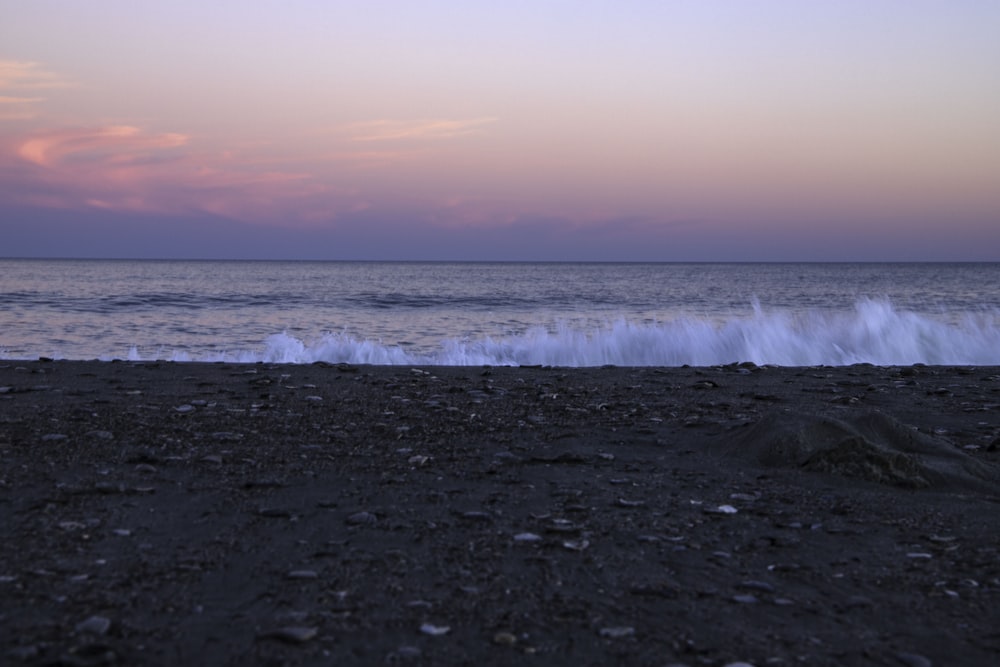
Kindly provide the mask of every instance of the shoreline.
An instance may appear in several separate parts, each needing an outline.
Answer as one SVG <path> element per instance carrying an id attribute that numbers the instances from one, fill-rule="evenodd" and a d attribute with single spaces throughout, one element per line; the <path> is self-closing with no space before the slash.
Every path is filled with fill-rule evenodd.
<path id="1" fill-rule="evenodd" d="M 0 509 L 6 517 L 0 538 L 0 652 L 26 664 L 374 664 L 507 664 L 533 660 L 546 664 L 779 664 L 992 665 L 1000 647 L 1000 367 L 909 366 L 777 367 L 431 367 L 261 363 L 2 360 L 0 364 Z"/>

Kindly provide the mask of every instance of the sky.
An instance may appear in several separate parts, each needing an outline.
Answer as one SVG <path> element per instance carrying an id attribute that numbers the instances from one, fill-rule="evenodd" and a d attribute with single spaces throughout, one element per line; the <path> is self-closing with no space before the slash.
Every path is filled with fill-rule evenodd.
<path id="1" fill-rule="evenodd" d="M 0 0 L 0 256 L 321 259 L 701 261 L 999 261 L 1000 243 L 1000 3 L 995 0 L 682 1 L 508 0 L 500 4 L 451 0 L 277 1 Z"/>

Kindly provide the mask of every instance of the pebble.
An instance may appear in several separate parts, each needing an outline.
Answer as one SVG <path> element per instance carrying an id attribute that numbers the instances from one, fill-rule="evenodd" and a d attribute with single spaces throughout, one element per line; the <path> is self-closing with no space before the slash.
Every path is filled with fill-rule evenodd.
<path id="1" fill-rule="evenodd" d="M 450 626 L 437 626 L 429 623 L 425 623 L 420 626 L 420 632 L 432 636 L 441 636 L 447 634 L 451 630 Z"/>
<path id="2" fill-rule="evenodd" d="M 733 596 L 732 601 L 743 604 L 754 604 L 758 602 L 758 598 L 756 596 L 748 594 L 742 594 Z"/>
<path id="3" fill-rule="evenodd" d="M 183 404 L 175 407 L 174 410 L 179 413 L 186 413 L 190 412 L 194 410 L 194 406 L 187 404 Z"/>
<path id="4" fill-rule="evenodd" d="M 706 508 L 704 513 L 715 514 L 729 515 L 738 513 L 738 511 L 735 507 L 728 505 L 720 505 L 716 507 L 712 508 Z"/>
<path id="5" fill-rule="evenodd" d="M 603 637 L 614 639 L 629 637 L 635 635 L 635 628 L 630 626 L 620 626 L 616 627 L 606 627 L 601 629 L 599 634 Z"/>
<path id="6" fill-rule="evenodd" d="M 588 540 L 584 539 L 579 540 L 574 540 L 564 541 L 562 545 L 565 548 L 572 551 L 582 551 L 589 547 L 590 544 Z"/>
<path id="7" fill-rule="evenodd" d="M 102 635 L 107 633 L 111 626 L 111 620 L 105 617 L 96 615 L 90 617 L 79 623 L 75 627 L 76 632 L 87 633 Z"/>
<path id="8" fill-rule="evenodd" d="M 375 514 L 365 511 L 361 511 L 348 516 L 345 521 L 350 525 L 372 525 L 377 522 L 377 518 Z"/>
<path id="9" fill-rule="evenodd" d="M 299 644 L 304 643 L 316 637 L 318 633 L 318 628 L 314 627 L 296 626 L 286 626 L 266 633 L 261 636 L 293 644 Z"/>
<path id="10" fill-rule="evenodd" d="M 318 578 L 317 572 L 313 570 L 294 570 L 287 573 L 287 578 L 292 579 L 314 579 Z"/>
<path id="11" fill-rule="evenodd" d="M 493 639 L 493 643 L 500 645 L 514 645 L 517 641 L 517 637 L 513 633 L 502 631 L 494 634 Z"/>
<path id="12" fill-rule="evenodd" d="M 514 542 L 529 543 L 538 542 L 543 539 L 541 536 L 534 533 L 528 532 L 520 533 L 513 537 Z"/>

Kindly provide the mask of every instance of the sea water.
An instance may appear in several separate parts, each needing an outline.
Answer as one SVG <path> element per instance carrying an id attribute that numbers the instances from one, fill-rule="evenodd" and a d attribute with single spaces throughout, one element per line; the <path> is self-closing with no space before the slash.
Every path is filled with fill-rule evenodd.
<path id="1" fill-rule="evenodd" d="M 316 361 L 382 364 L 625 366 L 711 365 L 745 361 L 776 365 L 923 364 L 1000 365 L 1000 263 L 894 264 L 475 263 L 38 260 L 0 260 L 0 357 L 10 359 L 51 358 L 311 363 Z"/>

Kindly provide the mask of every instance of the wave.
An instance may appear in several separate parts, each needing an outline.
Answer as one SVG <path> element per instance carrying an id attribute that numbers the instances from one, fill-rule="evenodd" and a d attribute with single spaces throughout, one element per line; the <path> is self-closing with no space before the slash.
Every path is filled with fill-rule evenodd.
<path id="1" fill-rule="evenodd" d="M 538 327 L 512 336 L 441 340 L 439 347 L 428 352 L 414 352 L 399 346 L 330 332 L 308 342 L 284 332 L 270 336 L 259 350 L 218 352 L 196 357 L 180 351 L 155 357 L 183 361 L 207 361 L 301 363 L 319 362 L 388 365 L 543 365 L 577 367 L 610 365 L 627 366 L 705 366 L 738 362 L 787 366 L 844 365 L 867 363 L 878 365 L 1000 365 L 1000 313 L 970 313 L 946 323 L 921 314 L 897 311 L 888 300 L 861 299 L 850 312 L 809 311 L 801 314 L 784 311 L 766 312 L 756 303 L 752 315 L 717 322 L 689 317 L 658 323 L 634 323 L 623 318 L 591 331 L 564 325 L 550 329 Z M 137 360 L 144 357 L 134 348 L 128 357 Z"/>

